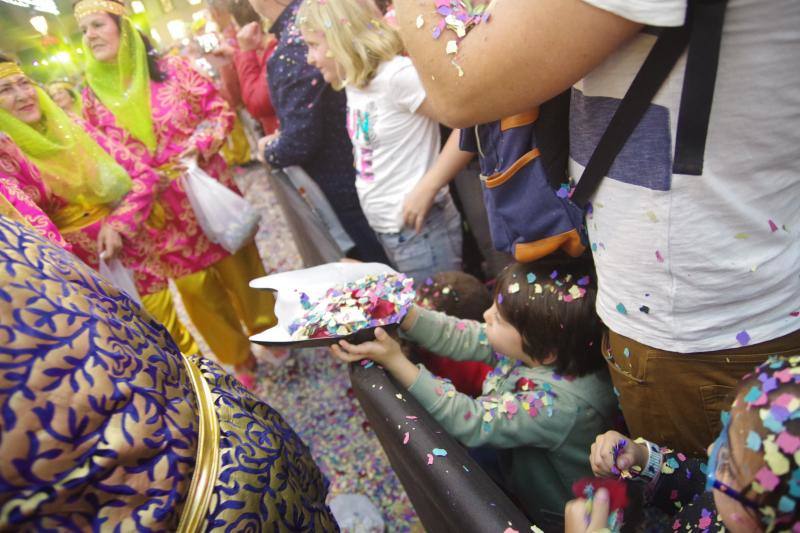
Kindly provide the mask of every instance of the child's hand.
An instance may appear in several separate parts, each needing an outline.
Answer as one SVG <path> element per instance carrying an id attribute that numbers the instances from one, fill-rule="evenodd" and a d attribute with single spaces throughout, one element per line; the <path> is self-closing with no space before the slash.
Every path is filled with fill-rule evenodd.
<path id="1" fill-rule="evenodd" d="M 641 469 L 645 468 L 648 457 L 648 451 L 646 446 L 635 442 L 631 439 L 615 431 L 609 431 L 598 436 L 591 447 L 590 462 L 593 472 L 598 477 L 619 477 L 621 471 L 630 471 L 632 467 L 637 466 Z M 615 457 L 614 449 L 623 439 L 627 441 L 625 445 Z"/>
<path id="2" fill-rule="evenodd" d="M 592 506 L 591 515 L 587 515 L 586 508 L 587 500 L 581 498 L 572 500 L 567 503 L 565 509 L 565 533 L 577 533 L 606 531 L 610 510 L 610 500 L 608 491 L 604 488 L 600 488 L 596 492 L 592 501 Z"/>
<path id="3" fill-rule="evenodd" d="M 398 342 L 391 337 L 383 328 L 376 328 L 375 332 L 376 340 L 355 345 L 343 340 L 338 343 L 331 346 L 331 350 L 336 357 L 345 362 L 354 362 L 365 358 L 370 359 L 388 368 L 392 366 L 392 363 L 405 358 Z"/>

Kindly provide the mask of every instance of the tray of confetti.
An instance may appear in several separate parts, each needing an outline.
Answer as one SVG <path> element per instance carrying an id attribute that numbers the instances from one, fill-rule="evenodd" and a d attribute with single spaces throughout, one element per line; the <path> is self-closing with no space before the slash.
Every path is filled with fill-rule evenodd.
<path id="1" fill-rule="evenodd" d="M 374 330 L 379 326 L 390 331 L 396 328 L 414 301 L 413 280 L 383 264 L 375 263 L 332 263 L 316 267 L 271 275 L 251 281 L 250 286 L 257 289 L 273 291 L 276 300 L 275 311 L 278 322 L 274 327 L 250 337 L 252 342 L 268 346 L 297 347 L 327 346 L 342 340 L 358 343 L 374 339 Z"/>

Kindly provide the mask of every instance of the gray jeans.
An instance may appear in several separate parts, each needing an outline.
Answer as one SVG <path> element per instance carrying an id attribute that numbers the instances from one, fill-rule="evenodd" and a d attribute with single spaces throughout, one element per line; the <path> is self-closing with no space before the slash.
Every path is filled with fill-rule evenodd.
<path id="1" fill-rule="evenodd" d="M 432 207 L 419 234 L 412 228 L 403 228 L 399 233 L 377 233 L 379 239 L 391 261 L 394 268 L 414 278 L 418 284 L 438 272 L 462 269 L 462 241 L 461 218 L 449 194 L 443 199 Z"/>

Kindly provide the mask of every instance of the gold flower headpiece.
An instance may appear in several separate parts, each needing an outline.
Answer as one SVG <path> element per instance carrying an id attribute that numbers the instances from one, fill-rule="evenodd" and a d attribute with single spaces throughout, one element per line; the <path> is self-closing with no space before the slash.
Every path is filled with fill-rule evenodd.
<path id="1" fill-rule="evenodd" d="M 79 21 L 84 17 L 88 15 L 100 12 L 104 12 L 120 16 L 125 16 L 127 13 L 124 4 L 111 0 L 82 0 L 75 5 L 74 10 L 74 17 Z"/>

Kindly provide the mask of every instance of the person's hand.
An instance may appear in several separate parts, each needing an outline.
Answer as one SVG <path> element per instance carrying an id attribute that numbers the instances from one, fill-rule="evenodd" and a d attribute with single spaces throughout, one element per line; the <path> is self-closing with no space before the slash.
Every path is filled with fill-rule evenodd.
<path id="1" fill-rule="evenodd" d="M 591 514 L 587 514 L 587 500 L 582 498 L 572 500 L 567 503 L 565 507 L 565 533 L 584 533 L 604 531 L 608 531 L 607 527 L 610 510 L 610 497 L 606 488 L 599 488 L 594 495 L 592 501 Z"/>
<path id="2" fill-rule="evenodd" d="M 390 367 L 392 363 L 405 358 L 398 342 L 389 335 L 384 329 L 379 327 L 375 329 L 375 334 L 376 340 L 355 345 L 343 340 L 338 343 L 331 346 L 331 350 L 336 357 L 342 361 L 347 362 L 353 362 L 365 359 L 370 359 L 386 367 Z"/>
<path id="3" fill-rule="evenodd" d="M 609 431 L 597 436 L 591 447 L 590 462 L 593 472 L 598 477 L 619 477 L 619 471 L 630 471 L 632 467 L 637 466 L 641 471 L 646 465 L 648 458 L 648 451 L 646 445 L 636 443 L 631 439 L 615 431 Z M 613 450 L 623 438 L 627 441 L 625 447 L 620 451 L 615 464 Z"/>
<path id="4" fill-rule="evenodd" d="M 190 142 L 186 149 L 177 156 L 180 165 L 185 168 L 184 161 L 188 159 L 197 161 L 196 160 L 199 154 L 199 150 L 193 141 Z"/>
<path id="5" fill-rule="evenodd" d="M 418 235 L 424 223 L 425 219 L 433 204 L 438 190 L 433 190 L 425 184 L 425 177 L 423 177 L 406 197 L 403 204 L 402 213 L 402 219 L 403 223 L 406 227 L 413 228 Z"/>
<path id="6" fill-rule="evenodd" d="M 222 44 L 217 48 L 204 54 L 205 59 L 215 68 L 219 70 L 223 66 L 229 63 L 232 59 L 235 53 L 234 48 L 226 44 Z"/>
<path id="7" fill-rule="evenodd" d="M 113 259 L 118 256 L 123 246 L 122 239 L 118 232 L 109 225 L 105 224 L 101 228 L 97 239 L 98 253 L 100 258 L 106 261 Z"/>
<path id="8" fill-rule="evenodd" d="M 247 24 L 238 31 L 236 35 L 237 41 L 241 50 L 246 51 L 256 50 L 260 48 L 264 40 L 264 36 L 260 24 L 254 21 Z"/>
<path id="9" fill-rule="evenodd" d="M 261 163 L 266 163 L 264 154 L 267 146 L 279 138 L 281 132 L 277 131 L 273 133 L 258 140 L 257 145 L 257 158 Z"/>

